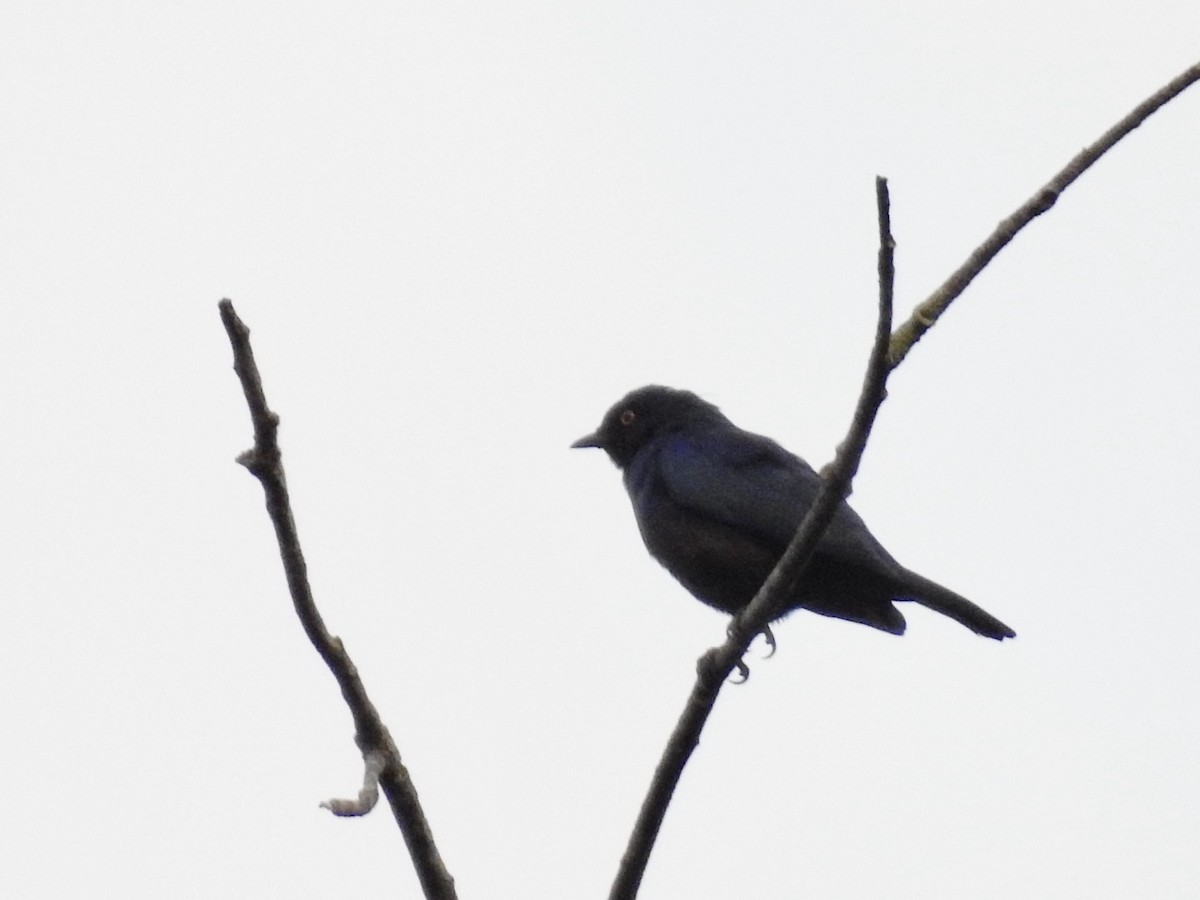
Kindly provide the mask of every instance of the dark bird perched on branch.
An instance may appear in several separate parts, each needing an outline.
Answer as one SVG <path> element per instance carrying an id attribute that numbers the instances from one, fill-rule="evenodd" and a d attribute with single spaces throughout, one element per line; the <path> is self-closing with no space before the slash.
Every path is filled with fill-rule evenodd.
<path id="1" fill-rule="evenodd" d="M 750 602 L 783 553 L 819 491 L 820 477 L 808 464 L 769 438 L 738 429 L 719 409 L 691 392 L 649 385 L 631 392 L 608 411 L 598 429 L 571 446 L 602 448 L 622 472 L 642 537 L 649 552 L 700 601 L 734 615 Z M 899 565 L 871 534 L 859 516 L 842 501 L 781 615 L 801 608 L 901 635 L 907 623 L 893 601 L 911 600 L 951 618 L 980 635 L 999 640 L 1016 636 L 1012 629 L 967 599 Z"/>

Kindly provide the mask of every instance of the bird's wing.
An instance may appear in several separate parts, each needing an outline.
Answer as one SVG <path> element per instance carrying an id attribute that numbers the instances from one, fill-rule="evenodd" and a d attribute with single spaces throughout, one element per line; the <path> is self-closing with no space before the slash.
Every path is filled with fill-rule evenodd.
<path id="1" fill-rule="evenodd" d="M 816 497 L 821 483 L 820 477 L 808 464 L 768 438 L 738 429 L 715 429 L 696 434 L 674 435 L 664 444 L 657 456 L 660 481 L 674 501 L 695 514 L 711 518 L 753 536 L 781 552 L 787 546 Z M 858 564 L 890 569 L 897 565 L 868 530 L 856 513 L 843 501 L 823 537 L 818 552 L 824 556 Z"/>

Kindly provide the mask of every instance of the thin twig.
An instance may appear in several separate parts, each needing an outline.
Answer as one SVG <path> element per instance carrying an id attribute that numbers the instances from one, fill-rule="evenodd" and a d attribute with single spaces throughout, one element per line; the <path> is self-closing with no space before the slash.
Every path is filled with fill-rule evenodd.
<path id="1" fill-rule="evenodd" d="M 1028 224 L 1054 205 L 1063 191 L 1118 142 L 1141 124 L 1152 114 L 1191 85 L 1200 79 L 1200 63 L 1186 70 L 1140 104 L 1093 143 L 1078 154 L 1057 174 L 1011 215 L 999 223 L 991 235 L 972 252 L 964 263 L 924 301 L 917 306 L 908 320 L 898 327 L 892 337 L 888 357 L 890 366 L 895 369 L 916 343 L 991 260 Z"/>
<path id="2" fill-rule="evenodd" d="M 876 178 L 876 188 L 880 236 L 879 267 L 880 286 L 876 332 L 861 393 L 849 433 L 841 445 L 833 463 L 823 472 L 821 489 L 780 561 L 749 605 L 732 622 L 726 643 L 709 651 L 699 661 L 697 678 L 684 710 L 669 739 L 637 819 L 610 894 L 610 900 L 633 900 L 638 890 L 669 803 L 684 768 L 695 747 L 720 690 L 745 653 L 749 644 L 782 609 L 839 503 L 845 497 L 860 460 L 874 419 L 885 396 L 885 384 L 888 373 L 887 352 L 891 327 L 894 268 L 887 179 Z"/>
<path id="3" fill-rule="evenodd" d="M 455 900 L 454 883 L 438 852 L 415 789 L 394 742 L 371 701 L 340 639 L 328 632 L 314 602 L 291 509 L 277 440 L 278 416 L 269 409 L 249 340 L 249 330 L 235 313 L 231 301 L 225 298 L 219 305 L 221 318 L 233 349 L 235 368 L 249 408 L 255 433 L 254 446 L 237 458 L 263 485 L 269 517 L 274 526 L 293 603 L 306 634 L 335 677 L 354 720 L 356 742 L 363 756 L 366 771 L 359 801 L 330 801 L 324 805 L 339 814 L 362 814 L 364 806 L 373 805 L 371 785 L 376 778 L 388 800 L 405 841 L 426 897 L 432 900 Z"/>

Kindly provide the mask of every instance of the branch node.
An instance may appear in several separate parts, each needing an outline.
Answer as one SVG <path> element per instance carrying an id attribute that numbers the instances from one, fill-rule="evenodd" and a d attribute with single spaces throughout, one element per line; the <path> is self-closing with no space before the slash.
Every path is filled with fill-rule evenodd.
<path id="1" fill-rule="evenodd" d="M 706 682 L 711 682 L 721 677 L 720 648 L 714 647 L 709 649 L 697 659 L 696 669 L 698 678 Z"/>
<path id="2" fill-rule="evenodd" d="M 1039 194 L 1035 203 L 1034 212 L 1035 216 L 1045 213 L 1055 205 L 1061 195 L 1060 191 L 1050 186 L 1046 186 Z"/>

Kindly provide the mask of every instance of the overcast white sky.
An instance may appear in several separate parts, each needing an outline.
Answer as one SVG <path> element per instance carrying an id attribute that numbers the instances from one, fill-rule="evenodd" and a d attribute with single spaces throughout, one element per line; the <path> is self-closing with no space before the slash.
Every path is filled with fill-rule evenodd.
<path id="1" fill-rule="evenodd" d="M 419 896 L 391 816 L 335 821 L 317 802 L 355 791 L 361 768 L 343 701 L 294 619 L 258 484 L 232 461 L 252 435 L 215 304 L 229 295 L 253 332 L 320 607 L 351 651 L 409 766 L 462 897 L 604 897 L 656 759 L 691 685 L 695 657 L 722 639 L 725 619 L 695 602 L 644 554 L 618 475 L 600 452 L 567 450 L 625 390 L 653 381 L 693 389 L 822 466 L 846 429 L 870 337 L 875 299 L 874 175 L 891 178 L 900 312 L 922 299 L 1001 218 L 1137 102 L 1200 57 L 1200 3 L 1095 4 L 1018 0 L 1004 4 L 908 3 L 7 3 L 0 28 L 0 388 L 3 392 L 0 577 L 5 639 L 0 665 L 3 897 Z M 780 652 L 723 695 L 666 820 L 642 897 L 1103 898 L 1200 896 L 1200 591 L 1197 382 L 1200 93 L 1193 89 L 1136 132 L 1003 253 L 894 377 L 853 500 L 898 559 L 981 603 L 1020 633 L 1000 646 L 915 606 L 904 639 L 802 613 L 777 626 Z"/>

